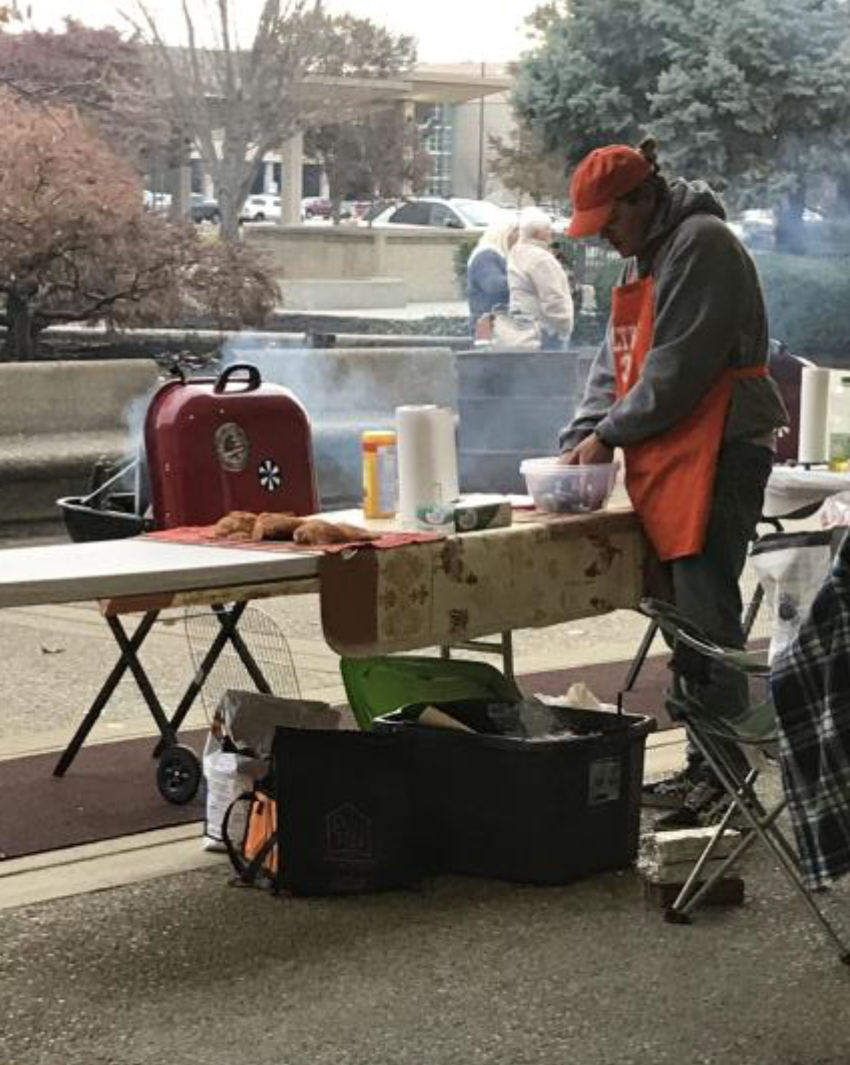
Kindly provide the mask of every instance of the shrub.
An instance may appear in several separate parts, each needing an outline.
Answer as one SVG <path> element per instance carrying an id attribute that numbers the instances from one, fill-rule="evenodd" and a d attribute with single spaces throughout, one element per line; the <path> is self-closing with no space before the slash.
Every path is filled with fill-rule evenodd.
<path id="1" fill-rule="evenodd" d="M 755 257 L 764 290 L 768 314 L 770 336 L 784 343 L 793 352 L 823 364 L 850 365 L 850 300 L 847 295 L 850 282 L 850 258 L 802 256 L 776 253 L 763 253 Z M 594 279 L 598 312 L 593 317 L 578 315 L 573 343 L 592 344 L 601 342 L 610 313 L 612 287 L 617 281 L 621 267 L 617 261 L 603 263 Z"/>
<path id="2" fill-rule="evenodd" d="M 40 334 L 52 325 L 82 321 L 129 327 L 177 319 L 183 314 L 206 314 L 223 328 L 263 322 L 279 298 L 278 288 L 249 248 L 202 240 L 191 223 L 176 226 L 143 210 L 141 188 L 134 172 L 99 139 L 73 109 L 34 105 L 5 90 L 0 91 L 3 136 L 0 140 L 0 324 L 8 327 L 1 359 L 33 359 Z"/>
<path id="3" fill-rule="evenodd" d="M 453 258 L 455 274 L 462 297 L 466 298 L 468 293 L 467 282 L 467 269 L 469 257 L 477 244 L 479 238 L 475 237 L 461 242 L 456 247 Z"/>
<path id="4" fill-rule="evenodd" d="M 850 258 L 809 257 L 771 253 L 757 256 L 757 265 L 765 293 L 771 337 L 781 341 L 794 353 L 809 357 L 814 361 L 844 363 L 850 360 L 850 301 L 848 297 L 848 274 Z"/>

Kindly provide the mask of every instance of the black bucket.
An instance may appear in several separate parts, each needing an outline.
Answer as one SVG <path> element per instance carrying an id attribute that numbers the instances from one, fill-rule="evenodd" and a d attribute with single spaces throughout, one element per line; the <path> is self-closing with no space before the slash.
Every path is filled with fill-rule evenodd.
<path id="1" fill-rule="evenodd" d="M 85 501 L 87 497 L 65 497 L 56 501 L 61 510 L 66 529 L 71 540 L 75 542 L 87 542 L 119 539 L 134 536 L 153 529 L 153 521 L 140 515 L 135 512 L 136 499 L 134 493 L 111 493 L 100 507 L 93 506 Z"/>

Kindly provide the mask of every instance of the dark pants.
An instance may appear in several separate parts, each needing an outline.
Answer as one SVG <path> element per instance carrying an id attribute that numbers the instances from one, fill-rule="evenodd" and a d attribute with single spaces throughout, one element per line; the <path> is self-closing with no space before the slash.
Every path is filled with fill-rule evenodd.
<path id="1" fill-rule="evenodd" d="M 744 648 L 745 638 L 741 622 L 743 610 L 739 581 L 762 509 L 765 488 L 773 460 L 773 453 L 767 448 L 743 442 L 725 444 L 720 454 L 704 549 L 701 553 L 670 563 L 675 605 L 683 615 L 693 622 L 713 641 L 725 647 Z M 709 713 L 714 709 L 722 716 L 734 717 L 746 710 L 748 702 L 747 679 L 739 673 L 717 671 L 712 683 L 700 687 L 699 698 Z"/>

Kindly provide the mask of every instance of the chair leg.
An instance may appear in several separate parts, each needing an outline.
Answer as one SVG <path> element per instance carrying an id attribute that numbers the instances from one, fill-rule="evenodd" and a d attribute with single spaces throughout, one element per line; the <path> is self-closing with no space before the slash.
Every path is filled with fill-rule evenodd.
<path id="1" fill-rule="evenodd" d="M 735 804 L 730 804 L 711 838 L 699 857 L 676 898 L 665 913 L 665 918 L 673 923 L 689 923 L 691 911 L 741 856 L 748 847 L 753 837 L 751 832 L 735 846 L 732 851 L 716 870 L 710 874 L 707 881 L 700 880 L 704 868 L 715 852 L 727 828 L 736 808 Z"/>
<path id="2" fill-rule="evenodd" d="M 775 822 L 787 804 L 784 799 L 769 813 L 755 794 L 751 780 L 755 779 L 754 771 L 744 780 L 736 779 L 722 751 L 690 724 L 690 736 L 702 753 L 735 806 L 748 823 L 751 832 L 746 839 L 746 847 L 758 837 L 766 845 L 818 924 L 837 950 L 841 961 L 850 965 L 850 947 L 844 942 L 815 901 L 800 872 L 798 862 L 791 846 Z M 707 889 L 703 886 L 690 900 L 689 911 Z M 745 844 L 743 839 L 738 847 Z"/>
<path id="3" fill-rule="evenodd" d="M 644 664 L 659 629 L 657 622 L 651 621 L 643 636 L 639 647 L 630 665 L 623 687 L 623 692 L 631 691 Z"/>

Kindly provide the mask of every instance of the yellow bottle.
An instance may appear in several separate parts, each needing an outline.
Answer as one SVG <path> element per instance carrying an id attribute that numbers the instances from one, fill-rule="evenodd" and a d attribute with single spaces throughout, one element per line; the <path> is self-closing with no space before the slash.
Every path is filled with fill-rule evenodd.
<path id="1" fill-rule="evenodd" d="M 397 466 L 396 448 L 397 440 L 395 431 L 365 431 L 362 435 L 363 473 L 363 507 L 364 517 L 374 519 L 394 518 L 396 506 Z"/>

